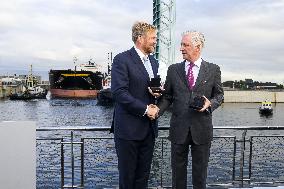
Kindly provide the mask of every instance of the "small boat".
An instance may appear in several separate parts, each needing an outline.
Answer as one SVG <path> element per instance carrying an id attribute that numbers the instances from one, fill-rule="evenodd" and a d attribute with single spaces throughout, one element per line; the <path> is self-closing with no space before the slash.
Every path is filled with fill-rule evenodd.
<path id="1" fill-rule="evenodd" d="M 269 101 L 266 100 L 262 102 L 260 107 L 259 108 L 259 113 L 264 115 L 268 115 L 273 114 L 273 112 L 272 103 Z"/>
<path id="2" fill-rule="evenodd" d="M 97 94 L 97 105 L 106 106 L 112 106 L 114 103 L 113 94 L 112 96 L 111 87 L 111 73 L 112 57 L 112 53 L 110 53 L 108 59 L 111 61 L 109 62 L 108 63 L 108 71 L 106 75 L 105 73 L 103 80 L 102 85 L 103 83 L 103 89 L 99 90 Z"/>
<path id="3" fill-rule="evenodd" d="M 103 81 L 103 89 L 99 90 L 97 94 L 97 104 L 100 105 L 105 106 L 109 106 L 113 105 L 114 102 L 111 90 L 111 76 L 109 75 L 107 75 Z"/>
<path id="4" fill-rule="evenodd" d="M 20 92 L 13 93 L 9 96 L 10 100 L 23 100 L 40 99 L 46 99 L 46 96 L 48 91 L 40 86 L 38 84 L 38 80 L 33 76 L 32 71 L 32 64 L 31 66 L 30 73 L 27 77 L 23 84 L 22 89 Z"/>
<path id="5" fill-rule="evenodd" d="M 15 93 L 10 95 L 9 98 L 11 100 L 29 100 L 33 99 L 30 93 L 26 92 L 22 93 Z"/>
<path id="6" fill-rule="evenodd" d="M 46 99 L 46 96 L 48 91 L 38 86 L 34 86 L 36 87 L 22 87 L 26 89 L 23 90 L 23 92 L 14 93 L 9 96 L 9 99 L 12 100 L 23 100 L 40 99 Z"/>
<path id="7" fill-rule="evenodd" d="M 107 89 L 103 89 L 98 92 L 97 97 L 97 102 L 98 100 L 97 104 L 100 105 L 105 106 L 109 106 L 113 105 L 113 99 L 112 95 L 111 90 L 110 88 L 105 88 Z"/>

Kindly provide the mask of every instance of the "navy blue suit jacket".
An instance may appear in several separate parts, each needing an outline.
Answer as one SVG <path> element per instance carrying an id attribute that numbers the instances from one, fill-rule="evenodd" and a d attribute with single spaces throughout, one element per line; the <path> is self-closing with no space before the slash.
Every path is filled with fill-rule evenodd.
<path id="1" fill-rule="evenodd" d="M 112 92 L 115 102 L 115 110 L 114 123 L 114 133 L 115 137 L 116 137 L 128 140 L 143 140 L 147 135 L 149 131 L 153 131 L 156 137 L 157 135 L 157 120 L 152 121 L 144 114 L 148 104 L 154 103 L 154 98 L 148 91 L 150 80 L 147 72 L 137 52 L 134 47 L 130 49 L 115 56 L 113 62 L 111 74 L 111 88 Z M 153 72 L 155 77 L 157 77 L 158 67 L 158 62 L 151 54 L 149 57 L 152 67 Z"/>

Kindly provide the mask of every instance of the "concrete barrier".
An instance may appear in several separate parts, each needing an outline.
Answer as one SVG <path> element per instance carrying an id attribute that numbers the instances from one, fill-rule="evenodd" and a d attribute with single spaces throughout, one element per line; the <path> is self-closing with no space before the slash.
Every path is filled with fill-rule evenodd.
<path id="1" fill-rule="evenodd" d="M 36 189 L 36 126 L 35 122 L 27 121 L 16 122 L 12 121 L 13 122 L 0 122 L 0 148 L 1 152 L 0 161 L 0 188 L 7 189 Z"/>
<path id="2" fill-rule="evenodd" d="M 239 102 L 244 103 L 257 103 L 266 100 L 273 102 L 279 102 L 283 103 L 284 101 L 284 92 L 265 91 L 224 91 L 224 102 L 239 103 Z"/>

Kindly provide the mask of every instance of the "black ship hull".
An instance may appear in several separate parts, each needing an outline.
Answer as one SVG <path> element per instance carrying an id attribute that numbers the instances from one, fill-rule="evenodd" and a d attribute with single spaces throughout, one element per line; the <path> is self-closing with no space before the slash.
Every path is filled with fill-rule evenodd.
<path id="1" fill-rule="evenodd" d="M 17 93 L 10 95 L 10 100 L 25 100 L 40 99 L 46 99 L 47 91 L 44 91 L 46 92 L 36 94 L 26 93 L 19 94 Z"/>
<path id="2" fill-rule="evenodd" d="M 259 109 L 259 113 L 263 115 L 269 115 L 273 114 L 273 109 L 263 108 L 264 109 Z"/>

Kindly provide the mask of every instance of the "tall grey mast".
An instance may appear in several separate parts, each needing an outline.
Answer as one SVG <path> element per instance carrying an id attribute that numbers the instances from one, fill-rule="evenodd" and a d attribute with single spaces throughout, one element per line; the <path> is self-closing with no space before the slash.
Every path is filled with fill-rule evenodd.
<path id="1" fill-rule="evenodd" d="M 153 25 L 154 25 L 158 28 L 157 43 L 155 55 L 156 59 L 158 59 L 160 63 L 164 63 L 168 66 L 174 63 L 175 63 L 175 29 L 176 15 L 176 11 L 175 0 L 153 0 Z"/>

